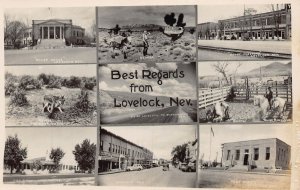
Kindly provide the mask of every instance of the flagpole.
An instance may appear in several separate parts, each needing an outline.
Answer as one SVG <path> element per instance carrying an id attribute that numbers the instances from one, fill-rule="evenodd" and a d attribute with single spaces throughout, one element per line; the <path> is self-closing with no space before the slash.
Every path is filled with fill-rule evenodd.
<path id="1" fill-rule="evenodd" d="M 210 146 L 209 159 L 209 166 L 211 166 L 211 139 L 212 131 L 211 133 L 212 129 L 212 125 L 210 131 Z"/>

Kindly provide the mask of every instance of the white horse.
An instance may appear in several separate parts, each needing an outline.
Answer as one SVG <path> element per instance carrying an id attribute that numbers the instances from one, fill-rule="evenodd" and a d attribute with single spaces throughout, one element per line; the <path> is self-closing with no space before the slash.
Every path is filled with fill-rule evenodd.
<path id="1" fill-rule="evenodd" d="M 272 109 L 276 110 L 277 112 L 278 114 L 279 112 L 279 118 L 282 118 L 283 117 L 286 106 L 286 100 L 282 98 L 278 97 L 274 98 L 272 100 Z"/>
<path id="2" fill-rule="evenodd" d="M 261 120 L 265 120 L 267 112 L 268 106 L 269 108 L 269 103 L 267 98 L 266 98 L 262 95 L 254 95 L 254 105 L 259 106 L 260 110 L 260 116 Z"/>

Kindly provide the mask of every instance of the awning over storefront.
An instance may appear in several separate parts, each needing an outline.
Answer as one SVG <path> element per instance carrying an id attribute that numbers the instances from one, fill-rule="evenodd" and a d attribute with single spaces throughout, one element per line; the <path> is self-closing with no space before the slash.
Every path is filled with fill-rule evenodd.
<path id="1" fill-rule="evenodd" d="M 98 160 L 107 161 L 118 162 L 119 160 L 119 158 L 111 156 L 104 155 L 102 156 L 98 156 Z"/>

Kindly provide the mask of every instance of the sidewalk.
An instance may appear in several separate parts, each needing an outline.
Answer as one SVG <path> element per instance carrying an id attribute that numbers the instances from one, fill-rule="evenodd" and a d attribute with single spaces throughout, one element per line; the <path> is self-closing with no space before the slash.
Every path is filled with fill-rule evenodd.
<path id="1" fill-rule="evenodd" d="M 198 40 L 198 45 L 201 46 L 208 46 L 213 47 L 238 49 L 243 50 L 269 52 L 276 53 L 291 54 L 291 41 L 249 41 L 229 40 Z"/>
<path id="2" fill-rule="evenodd" d="M 118 173 L 125 172 L 127 171 L 123 170 L 115 169 L 115 170 L 104 172 L 98 173 L 98 175 L 102 175 L 113 174 Z"/>
<path id="3" fill-rule="evenodd" d="M 208 169 L 198 170 L 201 171 L 199 172 L 204 171 L 219 172 L 232 173 L 251 174 L 266 175 L 283 176 L 289 176 L 292 174 L 288 173 L 287 173 L 283 170 L 284 171 L 280 171 L 277 173 L 268 173 L 264 170 L 255 170 L 255 169 L 251 171 L 237 170 L 224 170 L 224 168 L 212 168 Z"/>

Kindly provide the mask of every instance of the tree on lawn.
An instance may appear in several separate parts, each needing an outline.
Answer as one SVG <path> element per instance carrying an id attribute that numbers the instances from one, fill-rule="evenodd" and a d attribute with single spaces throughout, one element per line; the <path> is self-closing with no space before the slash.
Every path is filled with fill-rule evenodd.
<path id="1" fill-rule="evenodd" d="M 20 162 L 27 158 L 27 148 L 22 148 L 21 146 L 21 142 L 18 138 L 16 134 L 15 137 L 9 136 L 7 138 L 5 144 L 4 160 L 4 164 L 10 167 L 10 172 L 12 175 L 13 169 L 17 169 L 17 171 L 19 170 Z"/>
<path id="2" fill-rule="evenodd" d="M 52 147 L 49 158 L 54 162 L 55 166 L 55 170 L 57 170 L 59 166 L 61 159 L 63 158 L 65 154 L 62 149 L 58 147 L 59 148 L 53 149 Z"/>
<path id="3" fill-rule="evenodd" d="M 172 157 L 172 163 L 174 166 L 176 161 L 184 162 L 186 157 L 186 149 L 188 144 L 186 143 L 185 143 L 181 145 L 177 145 L 176 147 L 173 147 L 173 149 L 171 153 Z"/>
<path id="4" fill-rule="evenodd" d="M 96 146 L 95 144 L 90 142 L 90 140 L 86 139 L 80 144 L 77 144 L 73 153 L 80 169 L 84 171 L 88 171 L 90 173 L 94 168 L 95 162 Z"/>

